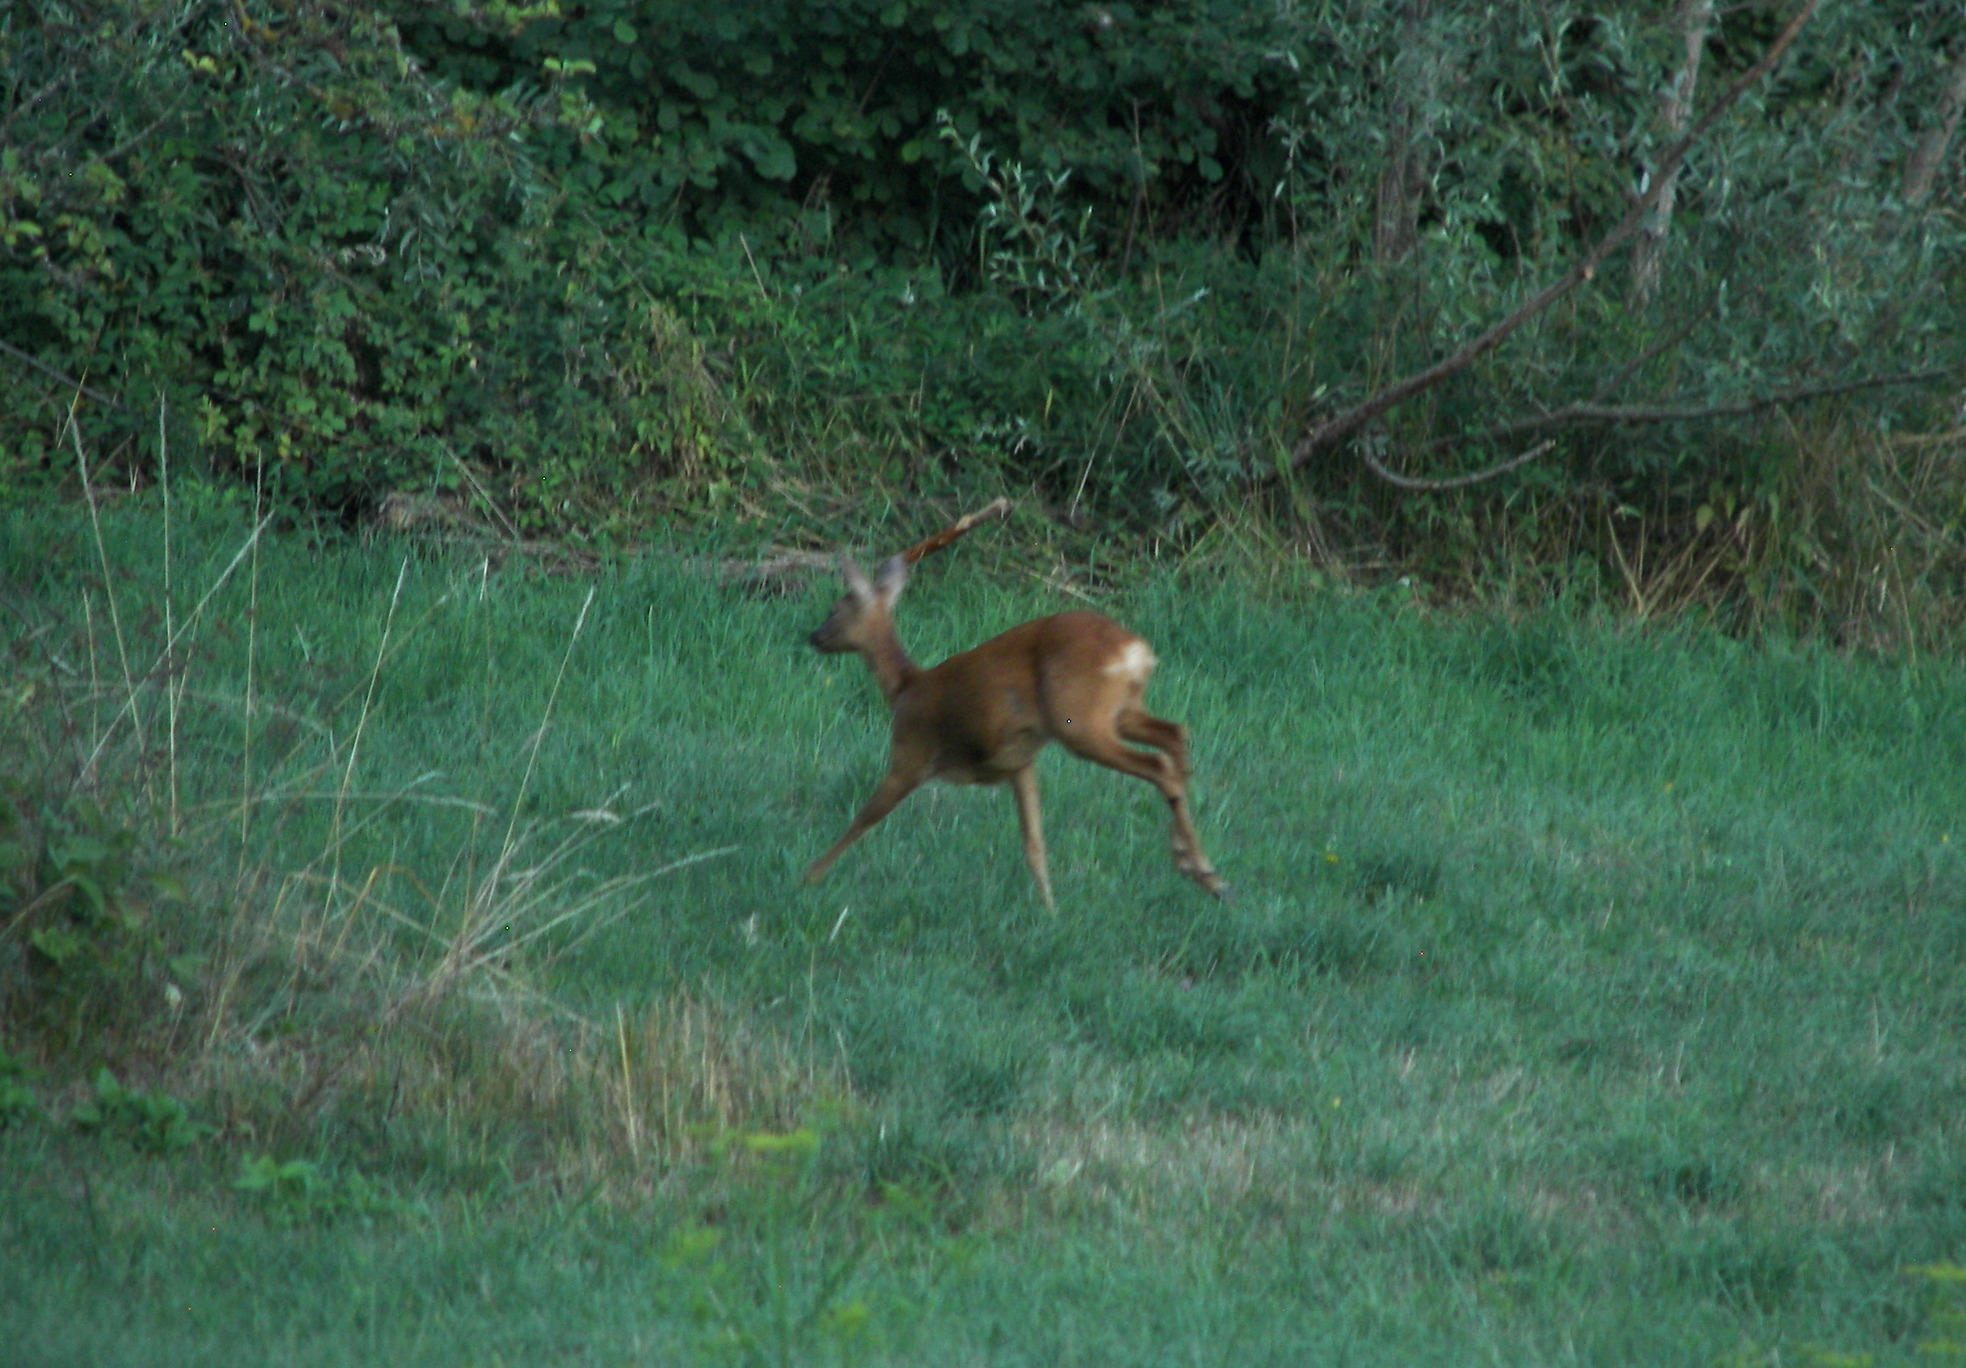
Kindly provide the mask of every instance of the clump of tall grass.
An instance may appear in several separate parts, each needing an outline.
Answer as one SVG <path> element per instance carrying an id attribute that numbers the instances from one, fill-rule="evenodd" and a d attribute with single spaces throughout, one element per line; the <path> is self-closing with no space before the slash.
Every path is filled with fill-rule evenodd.
<path id="1" fill-rule="evenodd" d="M 490 592 L 489 566 L 470 567 L 415 613 L 406 606 L 407 559 L 376 615 L 375 646 L 364 667 L 314 700 L 296 696 L 266 669 L 260 565 L 265 512 L 191 578 L 163 484 L 163 547 L 147 567 L 118 556 L 78 437 L 74 450 L 88 502 L 91 575 L 22 583 L 6 606 L 16 619 L 0 711 L 0 1052 L 24 1059 L 56 1089 L 79 1090 L 100 1066 L 187 1099 L 223 1141 L 288 1155 L 357 1151 L 369 1162 L 504 1172 L 586 1190 L 645 1189 L 727 1131 L 788 1130 L 843 1084 L 807 1053 L 706 996 L 676 991 L 631 1009 L 568 1005 L 546 986 L 554 959 L 645 904 L 666 875 L 731 848 L 672 852 L 643 872 L 597 876 L 588 865 L 600 844 L 646 829 L 624 792 L 607 793 L 559 815 L 542 815 L 533 781 L 594 595 L 564 627 L 565 647 L 536 725 L 510 760 L 502 793 L 452 794 L 434 770 L 381 792 L 364 786 L 362 759 L 377 701 L 406 642 L 441 626 L 447 603 Z M 442 864 L 399 856 L 377 832 L 406 809 L 420 809 L 452 836 Z"/>

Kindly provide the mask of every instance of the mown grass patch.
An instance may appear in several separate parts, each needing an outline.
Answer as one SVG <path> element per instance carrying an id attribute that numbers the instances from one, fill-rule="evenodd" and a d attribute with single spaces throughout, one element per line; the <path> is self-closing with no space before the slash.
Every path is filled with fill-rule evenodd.
<path id="1" fill-rule="evenodd" d="M 0 1296 L 30 1328 L 28 1361 L 192 1359 L 231 1343 L 280 1360 L 603 1361 L 724 1354 L 738 1362 L 1910 1359 L 1933 1342 L 1966 1220 L 1966 705 L 1959 666 L 1550 615 L 1518 623 L 1440 618 L 1402 597 L 1264 589 L 1176 572 L 1102 604 L 1152 640 L 1164 663 L 1150 698 L 1195 732 L 1197 823 L 1241 900 L 1222 908 L 1168 866 L 1163 804 L 1143 786 L 1054 755 L 1043 765 L 1059 914 L 1040 906 L 1005 793 L 935 788 L 914 797 L 811 891 L 796 882 L 879 774 L 886 719 L 853 661 L 819 659 L 802 644 L 832 588 L 754 599 L 662 554 L 578 581 L 401 546 L 255 540 L 225 514 L 176 526 L 165 596 L 163 522 L 144 510 L 88 522 L 13 511 L 0 526 L 11 647 L 1 1107 L 13 1175 L 1 1219 L 13 1244 Z M 981 576 L 959 554 L 925 566 L 902 604 L 901 631 L 923 660 L 1061 604 L 1033 579 Z M 133 1143 L 131 1126 L 74 1125 L 99 1072 L 204 1130 L 164 1154 Z"/>

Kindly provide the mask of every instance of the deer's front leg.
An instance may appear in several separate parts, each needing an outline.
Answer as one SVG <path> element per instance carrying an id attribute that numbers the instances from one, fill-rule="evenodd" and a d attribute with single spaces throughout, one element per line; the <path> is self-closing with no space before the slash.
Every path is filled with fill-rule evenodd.
<path id="1" fill-rule="evenodd" d="M 1055 915 L 1056 908 L 1049 879 L 1035 766 L 1028 764 L 1012 774 L 1010 781 L 1016 801 L 1026 861 L 1037 883 L 1041 897 L 1048 911 Z"/>
<path id="2" fill-rule="evenodd" d="M 826 852 L 811 864 L 804 876 L 805 883 L 818 882 L 846 850 L 883 819 L 927 777 L 926 771 L 911 765 L 908 769 L 892 767 L 854 819 L 847 832 Z"/>

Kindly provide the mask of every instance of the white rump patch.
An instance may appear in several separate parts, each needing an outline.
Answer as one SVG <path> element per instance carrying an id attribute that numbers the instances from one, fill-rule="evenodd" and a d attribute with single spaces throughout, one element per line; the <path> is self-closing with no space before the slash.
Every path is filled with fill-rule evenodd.
<path id="1" fill-rule="evenodd" d="M 1105 675 L 1143 682 L 1150 676 L 1157 663 L 1157 659 L 1145 641 L 1136 639 L 1128 644 L 1118 657 L 1104 668 Z"/>

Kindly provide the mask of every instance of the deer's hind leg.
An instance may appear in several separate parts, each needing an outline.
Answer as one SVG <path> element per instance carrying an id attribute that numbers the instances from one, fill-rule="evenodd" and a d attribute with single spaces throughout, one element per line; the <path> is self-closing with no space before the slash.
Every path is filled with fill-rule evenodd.
<path id="1" fill-rule="evenodd" d="M 1135 699 L 1117 718 L 1117 733 L 1127 741 L 1152 747 L 1163 753 L 1178 782 L 1176 793 L 1163 789 L 1171 810 L 1170 844 L 1176 868 L 1219 898 L 1228 896 L 1228 886 L 1208 860 L 1193 824 L 1186 797 L 1187 781 L 1192 771 L 1187 729 L 1180 724 L 1147 713 Z"/>
<path id="2" fill-rule="evenodd" d="M 1077 756 L 1153 783 L 1169 804 L 1171 819 L 1170 844 L 1176 868 L 1214 896 L 1227 898 L 1229 887 L 1208 860 L 1192 822 L 1186 795 L 1188 759 L 1185 729 L 1178 724 L 1151 716 L 1135 703 L 1123 708 L 1116 718 L 1114 732 L 1081 728 L 1058 738 Z M 1123 743 L 1122 738 L 1155 747 L 1153 752 L 1143 752 Z"/>
<path id="3" fill-rule="evenodd" d="M 1183 725 L 1151 715 L 1135 700 L 1122 710 L 1116 720 L 1116 727 L 1122 739 L 1162 751 L 1173 761 L 1178 776 L 1185 782 L 1191 773 L 1188 733 Z"/>

